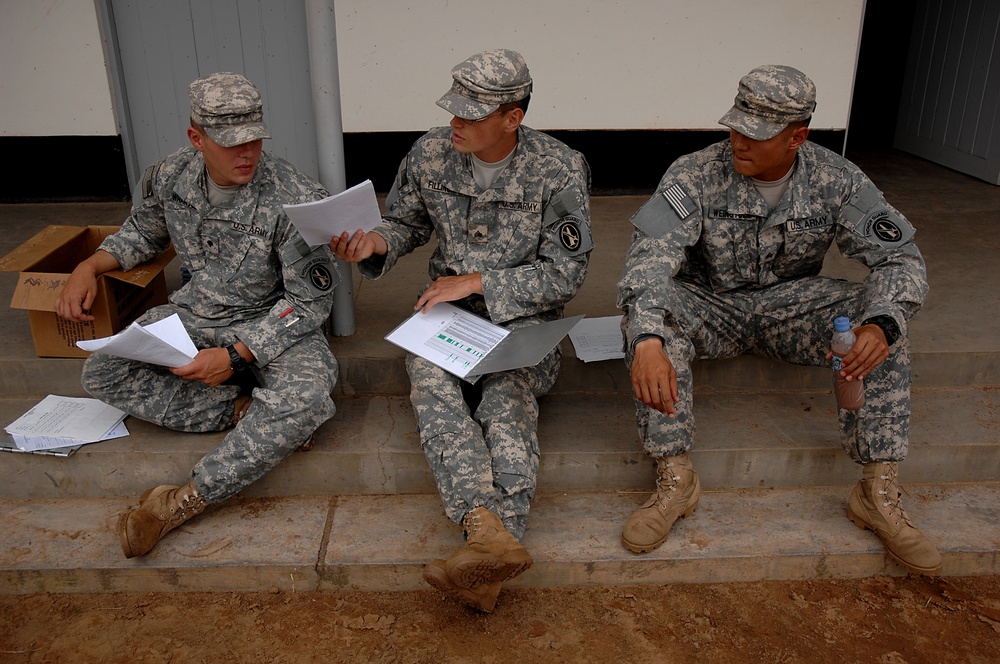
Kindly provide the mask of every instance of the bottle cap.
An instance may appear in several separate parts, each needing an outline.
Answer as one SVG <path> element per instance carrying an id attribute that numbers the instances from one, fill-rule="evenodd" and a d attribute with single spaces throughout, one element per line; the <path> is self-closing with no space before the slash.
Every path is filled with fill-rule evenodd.
<path id="1" fill-rule="evenodd" d="M 839 332 L 843 332 L 851 329 L 850 320 L 848 317 L 837 317 L 834 322 L 834 329 Z"/>

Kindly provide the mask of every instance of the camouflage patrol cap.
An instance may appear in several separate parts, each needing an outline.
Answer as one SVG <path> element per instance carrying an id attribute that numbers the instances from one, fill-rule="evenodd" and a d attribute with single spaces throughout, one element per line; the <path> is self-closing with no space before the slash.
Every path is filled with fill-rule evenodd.
<path id="1" fill-rule="evenodd" d="M 218 72 L 196 80 L 189 85 L 192 121 L 203 128 L 210 138 L 221 146 L 232 147 L 264 138 L 271 138 L 263 119 L 261 97 L 255 85 L 242 75 L 230 72 Z"/>
<path id="2" fill-rule="evenodd" d="M 765 65 L 754 69 L 741 79 L 733 107 L 719 120 L 720 124 L 727 126 L 748 137 L 757 140 L 766 140 L 778 134 L 790 123 L 810 119 L 816 105 L 816 86 L 802 71 L 783 65 Z"/>
<path id="3" fill-rule="evenodd" d="M 517 101 L 529 96 L 532 88 L 532 81 L 524 58 L 517 52 L 505 49 L 495 49 L 476 54 L 452 69 L 453 84 L 450 90 L 437 101 L 437 105 L 456 116 L 467 120 L 479 120 L 496 111 L 501 104 Z"/>

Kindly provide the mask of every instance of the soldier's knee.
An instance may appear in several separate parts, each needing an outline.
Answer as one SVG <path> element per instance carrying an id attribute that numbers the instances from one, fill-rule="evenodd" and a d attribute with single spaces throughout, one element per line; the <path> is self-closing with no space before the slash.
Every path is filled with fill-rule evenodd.
<path id="1" fill-rule="evenodd" d="M 97 399 L 107 396 L 109 386 L 117 383 L 117 379 L 112 379 L 107 358 L 101 354 L 97 353 L 91 355 L 85 360 L 81 374 L 81 385 L 86 392 Z"/>

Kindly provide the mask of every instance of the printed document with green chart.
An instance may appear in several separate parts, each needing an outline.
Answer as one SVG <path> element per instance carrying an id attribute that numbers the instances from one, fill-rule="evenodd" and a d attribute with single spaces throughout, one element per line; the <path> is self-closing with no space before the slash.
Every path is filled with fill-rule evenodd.
<path id="1" fill-rule="evenodd" d="M 458 377 L 473 383 L 484 374 L 537 365 L 584 316 L 580 315 L 509 330 L 448 303 L 438 303 L 425 314 L 418 311 L 392 331 L 385 338 L 392 343 L 429 361 Z"/>

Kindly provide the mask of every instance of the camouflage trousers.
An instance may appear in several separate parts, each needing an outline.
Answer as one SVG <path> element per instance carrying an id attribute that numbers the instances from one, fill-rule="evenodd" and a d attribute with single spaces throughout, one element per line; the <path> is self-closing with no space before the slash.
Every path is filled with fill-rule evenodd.
<path id="1" fill-rule="evenodd" d="M 268 472 L 309 438 L 319 426 L 334 414 L 335 407 L 330 395 L 337 379 L 338 365 L 322 332 L 318 329 L 315 334 L 289 348 L 265 366 L 252 368 L 259 386 L 254 388 L 252 406 L 216 449 L 206 454 L 192 470 L 192 476 L 199 491 L 208 503 L 220 502 L 232 496 Z M 228 384 L 212 387 L 200 382 L 179 378 L 162 367 L 96 352 L 84 364 L 82 383 L 87 393 L 136 417 L 174 430 L 189 432 L 213 432 L 229 429 L 240 387 Z M 178 313 L 198 349 L 225 346 L 237 340 L 227 328 L 214 328 L 183 310 L 167 305 L 150 310 L 138 320 L 143 325 Z"/>
<path id="2" fill-rule="evenodd" d="M 646 451 L 653 457 L 670 457 L 691 450 L 695 433 L 691 362 L 696 359 L 720 359 L 750 353 L 807 366 L 830 366 L 826 359 L 835 316 L 849 316 L 853 326 L 859 325 L 864 306 L 862 285 L 823 277 L 814 277 L 787 282 L 766 288 L 715 293 L 681 280 L 674 280 L 683 305 L 665 315 L 664 348 L 676 371 L 680 399 L 674 420 L 635 399 L 639 433 Z M 911 375 L 909 342 L 904 335 L 890 349 L 890 356 L 864 379 L 866 403 L 856 411 L 838 410 L 842 446 L 856 463 L 904 460 L 908 447 Z M 625 362 L 631 365 L 631 354 Z"/>
<path id="3" fill-rule="evenodd" d="M 422 448 L 432 471 L 447 517 L 460 524 L 466 513 L 477 507 L 485 507 L 500 516 L 506 528 L 520 540 L 525 530 L 530 502 L 534 495 L 538 477 L 539 447 L 537 436 L 538 407 L 537 398 L 547 392 L 556 380 L 561 353 L 557 347 L 536 366 L 485 375 L 473 386 L 418 356 L 407 354 L 406 365 L 411 384 L 411 399 L 415 412 Z"/>

